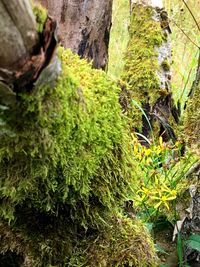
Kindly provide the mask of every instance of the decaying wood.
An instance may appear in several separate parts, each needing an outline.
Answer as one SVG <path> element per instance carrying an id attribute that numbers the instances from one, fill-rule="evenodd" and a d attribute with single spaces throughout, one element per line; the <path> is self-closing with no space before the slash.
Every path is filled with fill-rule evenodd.
<path id="1" fill-rule="evenodd" d="M 112 0 L 56 0 L 58 1 L 50 0 L 39 0 L 35 1 L 38 2 L 48 9 L 49 14 L 58 22 L 58 33 L 60 37 L 62 45 L 67 48 L 71 49 L 82 57 L 93 61 L 93 66 L 96 68 L 100 68 L 105 69 L 107 64 L 108 58 L 108 54 L 109 36 L 111 24 L 112 10 Z"/>
<path id="2" fill-rule="evenodd" d="M 35 20 L 30 4 L 28 0 L 0 0 L 0 38 L 1 42 L 0 51 L 0 68 L 7 69 L 7 70 L 12 69 L 12 71 L 16 69 L 25 62 L 30 55 L 33 51 L 38 42 L 38 35 L 36 29 L 36 25 Z"/>
<path id="3" fill-rule="evenodd" d="M 43 32 L 39 38 L 36 28 L 36 23 L 29 0 L 12 0 L 8 1 L 4 0 L 0 0 L 0 38 L 1 42 L 0 51 L 0 102 L 4 105 L 15 105 L 16 95 L 14 94 L 24 89 L 30 91 L 39 77 L 43 69 L 52 61 L 56 63 L 53 56 L 57 45 L 57 39 L 55 35 L 57 25 L 53 19 L 47 17 Z"/>

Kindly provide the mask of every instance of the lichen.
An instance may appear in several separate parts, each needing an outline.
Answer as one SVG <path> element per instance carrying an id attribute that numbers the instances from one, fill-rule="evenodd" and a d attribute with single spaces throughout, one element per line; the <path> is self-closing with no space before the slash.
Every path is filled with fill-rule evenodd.
<path id="1" fill-rule="evenodd" d="M 158 74 L 159 67 L 158 60 L 158 52 L 156 51 L 156 47 L 160 47 L 165 40 L 166 42 L 166 37 L 162 31 L 160 26 L 160 22 L 153 18 L 154 12 L 153 8 L 141 5 L 135 5 L 132 12 L 131 23 L 129 31 L 130 31 L 130 40 L 128 44 L 127 51 L 125 55 L 125 62 L 124 71 L 121 79 L 127 83 L 127 89 L 130 93 L 130 108 L 128 110 L 128 114 L 132 119 L 132 125 L 133 127 L 141 130 L 142 126 L 142 112 L 136 107 L 131 103 L 131 99 L 134 99 L 145 111 L 144 105 L 148 105 L 150 110 L 156 102 L 159 97 L 160 97 L 159 92 L 161 86 Z"/>

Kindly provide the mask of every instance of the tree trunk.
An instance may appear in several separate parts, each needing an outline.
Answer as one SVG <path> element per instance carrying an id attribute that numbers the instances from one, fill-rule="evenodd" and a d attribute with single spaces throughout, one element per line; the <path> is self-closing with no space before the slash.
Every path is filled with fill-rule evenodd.
<path id="1" fill-rule="evenodd" d="M 36 0 L 48 9 L 49 14 L 58 22 L 59 29 L 58 30 L 61 41 L 61 43 L 65 48 L 69 48 L 76 53 L 78 53 L 82 58 L 86 58 L 93 61 L 93 66 L 96 68 L 100 68 L 105 69 L 107 65 L 108 59 L 108 49 L 110 32 L 112 12 L 112 0 L 101 0 L 103 1 L 95 0 L 59 0 L 55 1 L 51 0 Z"/>
<path id="2" fill-rule="evenodd" d="M 121 100 L 124 109 L 132 119 L 131 127 L 138 131 L 148 138 L 152 138 L 154 136 L 162 135 L 165 141 L 171 139 L 175 142 L 176 138 L 173 128 L 178 121 L 178 111 L 173 102 L 170 82 L 171 78 L 170 66 L 171 62 L 171 53 L 169 36 L 171 32 L 166 11 L 162 7 L 162 1 L 131 1 L 131 13 L 132 11 L 131 25 L 129 30 L 130 34 L 130 39 L 125 57 L 125 61 L 124 72 L 122 76 L 122 81 L 125 82 L 125 86 L 122 91 Z M 139 110 L 138 105 L 143 109 L 143 111 Z"/>
<path id="3" fill-rule="evenodd" d="M 15 0 L 8 1 L 0 0 L 0 13 L 1 17 L 0 24 L 0 38 L 1 42 L 0 51 L 0 80 L 8 79 L 8 76 L 12 77 L 11 73 L 15 71 L 24 65 L 27 60 L 29 60 L 34 51 L 37 47 L 39 39 L 38 34 L 36 30 L 36 26 L 35 19 L 33 15 L 29 1 L 25 0 L 21 1 L 20 0 L 14 1 Z"/>

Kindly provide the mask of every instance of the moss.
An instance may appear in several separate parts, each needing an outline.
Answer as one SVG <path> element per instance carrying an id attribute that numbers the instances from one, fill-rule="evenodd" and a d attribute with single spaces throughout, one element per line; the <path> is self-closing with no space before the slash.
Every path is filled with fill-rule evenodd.
<path id="1" fill-rule="evenodd" d="M 145 104 L 149 104 L 150 108 L 156 103 L 156 101 L 160 96 L 159 91 L 161 87 L 160 81 L 157 73 L 159 69 L 158 59 L 158 55 L 156 51 L 156 47 L 160 47 L 166 39 L 164 35 L 160 26 L 160 22 L 153 19 L 154 11 L 151 7 L 147 7 L 140 5 L 135 5 L 132 13 L 130 29 L 130 40 L 128 44 L 127 51 L 125 55 L 125 64 L 124 71 L 121 79 L 127 83 L 127 88 L 130 92 L 130 99 L 134 99 L 139 105 L 144 107 Z M 140 110 L 131 103 L 128 111 L 129 117 L 134 118 L 133 120 L 132 126 L 137 129 L 142 127 L 142 114 Z"/>
<path id="2" fill-rule="evenodd" d="M 161 66 L 165 71 L 169 71 L 170 69 L 170 65 L 168 61 L 169 60 L 163 60 L 161 64 Z"/>
<path id="3" fill-rule="evenodd" d="M 107 227 L 102 227 L 97 231 L 77 232 L 76 228 L 69 224 L 68 220 L 59 220 L 47 222 L 41 228 L 41 223 L 34 225 L 31 221 L 32 217 L 26 217 L 28 224 L 23 230 L 22 223 L 17 230 L 5 224 L 0 223 L 1 245 L 1 252 L 4 253 L 11 251 L 23 259 L 23 267 L 30 267 L 34 266 L 41 267 L 47 266 L 62 267 L 114 267 L 138 267 L 157 266 L 158 261 L 155 255 L 154 246 L 152 241 L 143 225 L 139 221 L 126 218 L 116 211 L 106 217 Z"/>
<path id="4" fill-rule="evenodd" d="M 140 266 L 140 262 L 145 266 L 155 266 L 155 256 L 151 241 L 139 222 L 124 218 L 120 209 L 125 200 L 134 181 L 131 142 L 127 125 L 127 118 L 121 111 L 119 100 L 120 89 L 102 71 L 92 69 L 88 63 L 70 52 L 60 48 L 59 55 L 62 62 L 62 73 L 54 87 L 48 84 L 35 88 L 28 94 L 26 88 L 19 94 L 14 109 L 0 106 L 1 131 L 0 138 L 0 219 L 0 233 L 1 237 L 0 253 L 5 253 L 11 251 L 23 258 L 25 267 L 41 267 L 52 266 L 57 267 L 73 266 L 103 266 L 104 261 L 108 261 L 105 266 Z M 120 214 L 116 215 L 113 210 L 120 210 Z"/>
<path id="5" fill-rule="evenodd" d="M 36 21 L 37 27 L 37 31 L 40 33 L 42 33 L 47 17 L 47 10 L 44 8 L 38 3 L 34 3 L 32 2 L 33 13 L 34 13 Z"/>
<path id="6" fill-rule="evenodd" d="M 111 227 L 107 229 L 103 229 L 98 236 L 94 235 L 87 238 L 82 241 L 80 246 L 71 258 L 69 265 L 71 267 L 77 267 L 81 266 L 86 267 L 90 267 L 94 266 L 99 267 L 103 266 L 108 267 L 114 267 L 133 266 L 138 267 L 157 266 L 158 261 L 153 252 L 154 250 L 154 246 L 147 233 L 146 230 L 139 221 L 129 219 L 119 215 L 119 213 L 117 217 L 115 214 L 110 222 Z M 88 249 L 82 249 L 86 247 Z"/>
<path id="7" fill-rule="evenodd" d="M 195 91 L 193 96 L 188 102 L 186 111 L 184 115 L 183 124 L 184 135 L 183 137 L 186 142 L 188 146 L 193 148 L 197 154 L 199 154 L 200 148 L 200 137 L 199 139 L 200 133 L 200 101 L 199 97 L 200 91 L 200 84 L 199 84 Z"/>
<path id="8" fill-rule="evenodd" d="M 62 50 L 60 56 L 63 62 L 63 70 L 56 87 L 52 89 L 47 86 L 33 90 L 29 95 L 25 93 L 18 96 L 19 100 L 14 112 L 4 110 L 4 119 L 9 126 L 13 133 L 13 139 L 6 135 L 1 135 L 0 156 L 0 168 L 2 196 L 7 199 L 7 207 L 0 205 L 1 215 L 11 219 L 12 210 L 14 211 L 16 204 L 26 203 L 38 210 L 53 213 L 62 205 L 69 205 L 74 219 L 81 220 L 82 225 L 95 222 L 95 217 L 98 212 L 93 206 L 94 201 L 97 207 L 109 209 L 121 202 L 132 180 L 131 165 L 131 151 L 130 142 L 126 128 L 126 119 L 121 113 L 118 98 L 119 89 L 106 76 L 102 71 L 92 70 L 90 65 L 81 60 L 70 52 Z"/>

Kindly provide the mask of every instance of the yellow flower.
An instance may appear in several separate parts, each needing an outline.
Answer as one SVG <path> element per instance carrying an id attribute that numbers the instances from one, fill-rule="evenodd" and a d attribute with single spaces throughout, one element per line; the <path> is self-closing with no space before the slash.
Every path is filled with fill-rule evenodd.
<path id="1" fill-rule="evenodd" d="M 146 198 L 150 198 L 152 196 L 152 192 L 149 188 L 142 186 L 142 187 L 141 189 L 137 191 L 137 198 L 136 200 L 140 202 L 141 202 Z"/>
<path id="2" fill-rule="evenodd" d="M 145 194 L 145 195 L 149 195 L 151 193 L 150 189 L 147 188 L 142 186 L 142 189 L 138 190 L 138 193 L 141 192 Z"/>
<path id="3" fill-rule="evenodd" d="M 158 203 L 154 205 L 155 210 L 156 209 L 162 205 L 164 205 L 169 211 L 169 207 L 168 202 L 175 199 L 177 197 L 175 196 L 163 195 L 159 197 L 153 197 L 151 198 L 155 200 L 159 200 L 159 201 Z"/>
<path id="4" fill-rule="evenodd" d="M 151 153 L 152 152 L 151 149 L 147 148 L 149 149 L 145 149 L 145 156 L 147 156 L 148 157 Z"/>
<path id="5" fill-rule="evenodd" d="M 167 192 L 168 194 L 169 195 L 170 195 L 176 198 L 177 194 L 177 191 L 174 189 L 171 190 L 171 189 L 164 184 L 162 182 L 162 186 L 161 189 L 163 192 Z"/>
<path id="6" fill-rule="evenodd" d="M 159 144 L 161 148 L 164 148 L 163 139 L 161 135 L 159 138 Z"/>
<path id="7" fill-rule="evenodd" d="M 138 146 L 134 145 L 134 150 L 133 148 L 134 154 L 137 154 L 139 151 Z"/>
<path id="8" fill-rule="evenodd" d="M 148 165 L 152 164 L 153 161 L 152 160 L 149 156 L 146 160 L 146 162 L 144 159 L 144 163 Z"/>
<path id="9" fill-rule="evenodd" d="M 155 153 L 158 155 L 160 155 L 161 151 L 162 153 L 162 149 L 159 145 L 155 150 Z"/>

